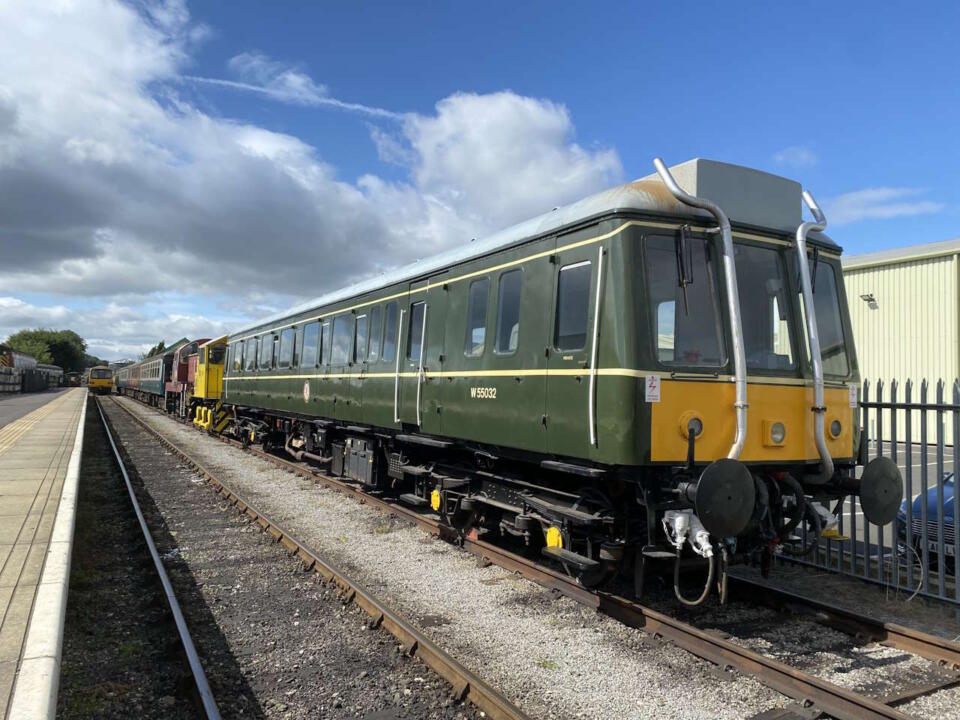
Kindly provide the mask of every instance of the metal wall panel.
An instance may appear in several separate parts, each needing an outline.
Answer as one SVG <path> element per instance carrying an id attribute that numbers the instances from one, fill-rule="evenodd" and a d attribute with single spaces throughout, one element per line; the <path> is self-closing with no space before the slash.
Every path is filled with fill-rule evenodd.
<path id="1" fill-rule="evenodd" d="M 944 255 L 860 268 L 843 268 L 852 324 L 862 377 L 874 383 L 880 379 L 887 384 L 894 379 L 901 383 L 911 380 L 918 386 L 923 379 L 935 384 L 940 378 L 950 382 L 960 375 L 958 338 L 958 255 Z M 945 427 L 946 437 L 952 437 L 952 417 L 947 416 Z M 882 421 L 883 439 L 889 439 L 890 424 Z M 919 422 L 913 426 L 913 440 L 919 440 Z M 877 306 L 872 309 L 863 296 L 872 296 Z M 898 429 L 902 440 L 905 429 L 902 424 Z M 872 438 L 876 434 L 871 426 L 869 433 Z M 931 426 L 936 419 L 931 416 Z"/>

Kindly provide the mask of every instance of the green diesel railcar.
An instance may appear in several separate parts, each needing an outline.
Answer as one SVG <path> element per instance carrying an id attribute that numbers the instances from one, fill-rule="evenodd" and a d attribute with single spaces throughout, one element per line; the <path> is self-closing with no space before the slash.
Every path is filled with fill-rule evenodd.
<path id="1" fill-rule="evenodd" d="M 715 554 L 769 553 L 771 538 L 798 525 L 818 531 L 821 518 L 810 501 L 863 493 L 864 509 L 880 520 L 899 504 L 897 481 L 888 466 L 871 468 L 862 484 L 853 478 L 859 442 L 857 395 L 859 380 L 840 268 L 840 248 L 810 222 L 801 228 L 801 188 L 795 182 L 747 169 L 699 159 L 674 168 L 691 195 L 654 177 L 621 186 L 380 278 L 341 290 L 230 335 L 222 400 L 235 418 L 229 430 L 247 441 L 262 442 L 376 488 L 393 490 L 408 502 L 428 504 L 463 531 L 515 536 L 560 561 L 587 582 L 607 577 L 624 557 L 655 558 L 689 536 L 693 550 L 713 561 Z M 803 269 L 816 277 L 804 302 Z"/>

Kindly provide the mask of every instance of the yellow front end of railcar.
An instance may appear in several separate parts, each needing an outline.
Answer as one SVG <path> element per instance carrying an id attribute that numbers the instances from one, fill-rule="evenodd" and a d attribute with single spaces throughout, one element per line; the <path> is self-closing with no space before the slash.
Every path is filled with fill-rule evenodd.
<path id="1" fill-rule="evenodd" d="M 696 462 L 707 462 L 726 457 L 736 432 L 736 418 L 731 409 L 734 403 L 735 387 L 733 381 L 720 379 L 708 381 L 664 378 L 660 379 L 660 400 L 651 404 L 651 461 L 681 463 L 686 460 L 689 446 L 688 427 L 691 420 L 698 419 L 703 429 L 695 442 Z M 748 382 L 747 397 L 749 408 L 746 439 L 740 461 L 785 464 L 820 461 L 814 434 L 813 387 L 806 383 L 780 384 L 768 382 Z M 856 454 L 857 432 L 856 413 L 856 386 L 828 385 L 825 389 L 825 438 L 831 457 L 838 460 L 852 460 Z"/>
<path id="2" fill-rule="evenodd" d="M 88 377 L 87 385 L 90 391 L 96 394 L 111 394 L 114 384 L 113 375 L 113 371 L 107 367 L 98 366 L 90 369 Z"/>

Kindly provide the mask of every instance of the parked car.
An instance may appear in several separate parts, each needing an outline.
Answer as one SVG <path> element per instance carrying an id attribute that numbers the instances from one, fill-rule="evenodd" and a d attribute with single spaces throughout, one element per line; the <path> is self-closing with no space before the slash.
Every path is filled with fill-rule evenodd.
<path id="1" fill-rule="evenodd" d="M 926 501 L 927 523 L 927 545 L 929 562 L 934 568 L 937 564 L 939 549 L 939 529 L 938 520 L 940 513 L 938 506 L 938 491 L 936 485 L 927 489 L 926 495 L 919 495 L 912 501 L 911 510 L 912 544 L 918 556 L 922 557 L 923 530 L 922 505 Z M 953 572 L 955 549 L 954 541 L 955 533 L 954 496 L 955 482 L 953 473 L 944 473 L 942 485 L 943 523 L 945 567 L 948 572 Z M 900 555 L 908 555 L 906 534 L 907 520 L 907 498 L 901 504 L 896 520 L 897 548 Z"/>

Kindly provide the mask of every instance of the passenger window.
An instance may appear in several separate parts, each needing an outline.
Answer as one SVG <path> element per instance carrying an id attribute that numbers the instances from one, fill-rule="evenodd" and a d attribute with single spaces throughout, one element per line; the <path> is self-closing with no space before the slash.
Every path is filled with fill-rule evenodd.
<path id="1" fill-rule="evenodd" d="M 234 371 L 239 372 L 243 370 L 243 343 L 240 341 L 233 343 L 233 367 Z"/>
<path id="2" fill-rule="evenodd" d="M 320 347 L 320 351 L 318 356 L 320 365 L 329 365 L 330 361 L 331 333 L 330 321 L 322 323 L 322 329 Z"/>
<path id="3" fill-rule="evenodd" d="M 470 285 L 468 293 L 467 322 L 467 333 L 464 352 L 466 356 L 475 357 L 483 354 L 485 343 L 486 316 L 489 288 L 489 278 L 483 278 L 473 281 Z"/>
<path id="4" fill-rule="evenodd" d="M 259 369 L 272 369 L 274 358 L 274 337 L 271 333 L 261 337 L 260 344 L 260 352 L 258 365 Z"/>
<path id="5" fill-rule="evenodd" d="M 356 341 L 353 356 L 350 360 L 356 360 L 361 361 L 365 359 L 367 351 L 368 333 L 368 316 L 365 314 L 357 317 L 355 325 L 356 329 L 355 336 Z"/>
<path id="6" fill-rule="evenodd" d="M 379 357 L 381 342 L 381 306 L 375 306 L 370 313 L 370 337 L 368 358 L 369 362 L 375 362 Z"/>
<path id="7" fill-rule="evenodd" d="M 296 327 L 293 356 L 291 364 L 291 367 L 300 367 L 300 358 L 302 354 L 303 340 L 303 326 Z"/>
<path id="8" fill-rule="evenodd" d="M 396 344 L 398 329 L 398 304 L 395 300 L 387 304 L 385 312 L 385 322 L 383 352 L 383 360 L 388 361 L 393 360 L 395 356 Z"/>
<path id="9" fill-rule="evenodd" d="M 314 322 L 305 326 L 303 334 L 303 343 L 300 368 L 312 368 L 317 366 L 317 347 L 319 332 L 319 322 Z"/>
<path id="10" fill-rule="evenodd" d="M 587 261 L 561 268 L 558 278 L 556 309 L 555 347 L 560 351 L 582 350 L 586 345 L 589 308 L 589 295 L 591 279 L 591 263 Z"/>
<path id="11" fill-rule="evenodd" d="M 295 336 L 295 330 L 292 328 L 287 328 L 280 333 L 279 348 L 278 367 L 283 368 L 289 368 L 292 362 Z"/>
<path id="12" fill-rule="evenodd" d="M 500 275 L 498 298 L 497 339 L 496 337 L 495 351 L 502 354 L 515 352 L 518 346 L 519 332 L 522 270 L 513 270 Z"/>
<path id="13" fill-rule="evenodd" d="M 258 342 L 257 338 L 251 338 L 247 340 L 245 356 L 246 360 L 246 364 L 245 366 L 248 371 L 256 369 L 257 347 Z"/>
<path id="14" fill-rule="evenodd" d="M 422 301 L 411 305 L 410 322 L 408 336 L 408 349 L 407 358 L 414 360 L 419 360 L 421 355 L 422 335 L 424 328 L 424 319 L 425 305 Z"/>
<path id="15" fill-rule="evenodd" d="M 349 314 L 344 314 L 336 317 L 333 322 L 333 334 L 331 356 L 331 364 L 336 366 L 341 365 L 345 365 L 350 362 L 351 348 L 353 337 L 353 315 Z"/>

